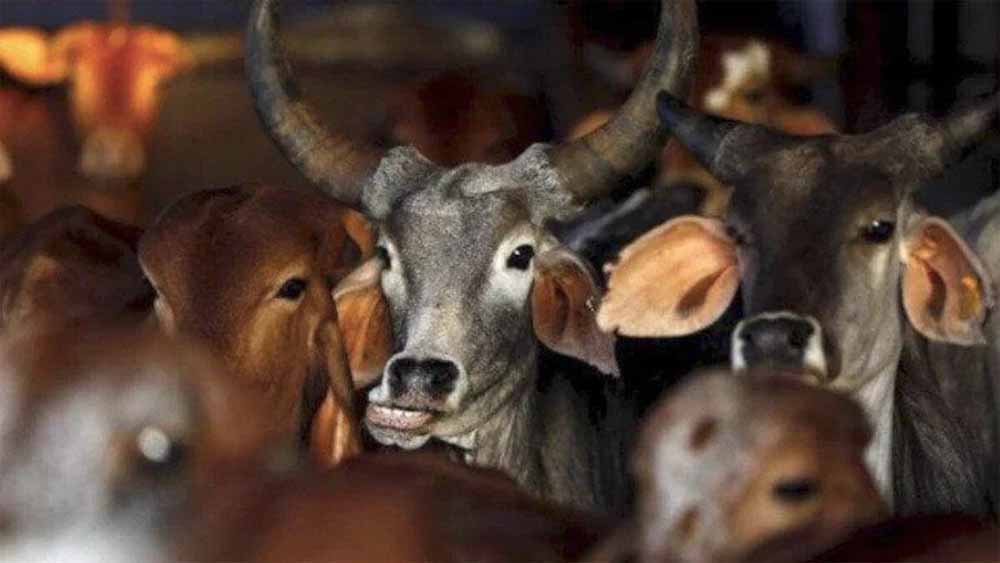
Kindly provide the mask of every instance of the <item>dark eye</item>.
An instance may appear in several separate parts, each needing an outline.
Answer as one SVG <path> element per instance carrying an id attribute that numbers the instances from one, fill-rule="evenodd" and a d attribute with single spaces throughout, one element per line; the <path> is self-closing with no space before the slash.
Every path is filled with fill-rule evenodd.
<path id="1" fill-rule="evenodd" d="M 864 241 L 873 244 L 879 244 L 887 242 L 893 236 L 895 228 L 895 224 L 890 221 L 875 220 L 864 226 L 861 231 L 861 235 Z"/>
<path id="2" fill-rule="evenodd" d="M 292 301 L 297 300 L 302 296 L 307 286 L 307 282 L 300 278 L 291 278 L 284 283 L 278 291 L 276 295 L 278 298 Z"/>
<path id="3" fill-rule="evenodd" d="M 744 96 L 747 101 L 752 104 L 757 104 L 763 101 L 765 95 L 763 90 L 757 89 L 752 89 L 754 90 L 749 90 L 744 93 Z"/>
<path id="4" fill-rule="evenodd" d="M 186 449 L 183 445 L 171 438 L 169 434 L 157 426 L 148 426 L 137 432 L 135 440 L 135 448 L 138 453 L 143 467 L 150 471 L 159 471 L 170 470 L 180 465 L 186 457 Z"/>
<path id="5" fill-rule="evenodd" d="M 506 264 L 507 268 L 513 268 L 519 270 L 527 270 L 535 254 L 535 251 L 533 247 L 529 245 L 521 245 L 514 249 L 508 258 Z"/>
<path id="6" fill-rule="evenodd" d="M 791 479 L 780 481 L 774 485 L 772 492 L 773 496 L 779 501 L 787 503 L 796 503 L 805 501 L 811 498 L 817 494 L 819 490 L 819 485 L 816 480 L 807 478 Z"/>
<path id="7" fill-rule="evenodd" d="M 391 269 L 391 261 L 390 256 L 387 250 L 384 246 L 378 246 L 376 250 L 378 256 L 383 263 L 386 270 Z"/>

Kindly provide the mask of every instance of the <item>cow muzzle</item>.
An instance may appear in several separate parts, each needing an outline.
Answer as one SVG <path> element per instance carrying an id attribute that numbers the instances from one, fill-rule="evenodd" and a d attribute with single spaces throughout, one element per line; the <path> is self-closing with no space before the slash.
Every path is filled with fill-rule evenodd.
<path id="1" fill-rule="evenodd" d="M 144 172 L 146 165 L 146 158 L 144 146 L 138 135 L 126 129 L 112 128 L 100 128 L 87 135 L 84 141 L 80 156 L 79 169 L 86 177 L 114 180 L 131 180 L 137 178 Z"/>
<path id="2" fill-rule="evenodd" d="M 366 412 L 366 424 L 402 432 L 419 433 L 440 417 L 454 410 L 454 398 L 463 375 L 460 365 L 450 358 L 437 356 L 419 357 L 402 353 L 392 358 L 386 366 L 381 383 L 369 393 L 369 405 Z"/>
<path id="3" fill-rule="evenodd" d="M 736 372 L 759 366 L 812 379 L 815 384 L 824 381 L 828 373 L 821 326 L 815 318 L 782 311 L 761 314 L 745 319 L 738 324 L 733 333 L 731 351 L 731 365 Z"/>

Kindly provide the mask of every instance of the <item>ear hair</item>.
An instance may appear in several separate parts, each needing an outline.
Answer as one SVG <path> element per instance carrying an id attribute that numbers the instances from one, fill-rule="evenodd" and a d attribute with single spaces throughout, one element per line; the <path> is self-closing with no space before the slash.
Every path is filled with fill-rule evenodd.
<path id="1" fill-rule="evenodd" d="M 379 379 L 383 368 L 392 352 L 393 342 L 392 328 L 388 305 L 381 287 L 381 274 L 383 266 L 379 257 L 372 257 L 339 283 L 333 292 L 337 310 L 338 322 L 343 342 L 349 361 L 355 388 L 363 388 Z"/>
<path id="2" fill-rule="evenodd" d="M 902 241 L 900 251 L 905 270 L 902 275 L 902 297 L 905 312 L 913 327 L 927 338 L 966 346 L 986 343 L 983 327 L 988 312 L 995 304 L 993 283 L 977 256 L 945 220 L 936 217 L 921 216 L 911 226 Z"/>
<path id="3" fill-rule="evenodd" d="M 554 351 L 580 359 L 609 374 L 617 376 L 619 371 L 614 352 L 614 336 L 600 331 L 596 322 L 595 312 L 601 293 L 594 280 L 594 275 L 589 266 L 567 248 L 560 246 L 540 253 L 535 260 L 535 279 L 531 293 L 533 326 L 536 335 L 542 343 Z"/>

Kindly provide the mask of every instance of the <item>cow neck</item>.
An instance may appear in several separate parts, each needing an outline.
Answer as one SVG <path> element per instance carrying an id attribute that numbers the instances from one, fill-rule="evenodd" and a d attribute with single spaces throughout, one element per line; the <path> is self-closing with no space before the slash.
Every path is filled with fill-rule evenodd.
<path id="1" fill-rule="evenodd" d="M 889 363 L 879 372 L 851 393 L 852 397 L 858 401 L 866 413 L 873 429 L 873 435 L 865 453 L 866 464 L 890 510 L 893 505 L 892 452 L 894 399 L 900 353 L 897 351 L 895 360 Z"/>
<path id="2" fill-rule="evenodd" d="M 470 464 L 501 469 L 506 472 L 520 484 L 537 494 L 543 494 L 540 483 L 541 467 L 539 454 L 533 432 L 538 426 L 537 397 L 534 392 L 537 375 L 537 353 L 526 355 L 523 362 L 509 368 L 506 378 L 519 383 L 508 388 L 508 392 L 481 415 L 480 422 L 467 435 L 448 438 L 466 449 L 465 460 Z M 491 390 L 484 395 L 494 395 Z"/>

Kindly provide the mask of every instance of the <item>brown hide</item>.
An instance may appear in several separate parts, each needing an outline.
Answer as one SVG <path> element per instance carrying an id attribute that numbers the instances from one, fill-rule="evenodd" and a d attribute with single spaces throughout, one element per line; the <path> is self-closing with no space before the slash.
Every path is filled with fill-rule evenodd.
<path id="1" fill-rule="evenodd" d="M 152 330 L 137 331 L 134 324 L 116 328 L 92 323 L 81 329 L 33 335 L 4 343 L 0 352 L 0 401 L 4 410 L 0 422 L 0 519 L 6 527 L 0 542 L 0 552 L 5 560 L 153 561 L 169 530 L 163 527 L 164 519 L 189 501 L 193 483 L 215 478 L 217 468 L 239 463 L 258 467 L 284 456 L 289 445 L 257 423 L 270 405 L 245 389 L 207 356 L 185 344 L 172 341 Z M 86 528 L 86 535 L 72 532 Z"/>
<path id="2" fill-rule="evenodd" d="M 29 226 L 7 241 L 0 255 L 0 335 L 16 337 L 27 332 L 53 330 L 79 321 L 116 318 L 129 313 L 147 310 L 152 303 L 153 291 L 143 276 L 136 255 L 136 246 L 141 232 L 137 228 L 106 219 L 84 207 L 71 207 L 58 210 Z"/>
<path id="3" fill-rule="evenodd" d="M 390 119 L 392 123 L 392 135 L 394 143 L 414 145 L 429 159 L 441 165 L 452 166 L 465 162 L 504 163 L 514 158 L 532 143 L 544 140 L 547 120 L 544 109 L 538 101 L 512 85 L 467 72 L 452 71 L 443 73 L 403 88 L 390 103 Z"/>
<path id="4" fill-rule="evenodd" d="M 170 207 L 140 241 L 140 262 L 157 292 L 155 311 L 160 325 L 169 333 L 186 335 L 222 357 L 244 383 L 267 394 L 272 402 L 270 423 L 286 432 L 298 432 L 304 440 L 310 433 L 313 450 L 325 464 L 360 450 L 360 440 L 353 407 L 353 389 L 338 328 L 331 288 L 362 254 L 342 224 L 346 211 L 319 194 L 258 185 L 248 185 L 189 194 Z"/>
<path id="5" fill-rule="evenodd" d="M 872 432 L 861 408 L 845 397 L 762 369 L 739 377 L 723 372 L 697 374 L 681 388 L 667 396 L 645 421 L 633 459 L 637 490 L 637 510 L 632 522 L 594 554 L 604 561 L 622 561 L 631 552 L 638 562 L 741 561 L 758 546 L 792 534 L 810 541 L 804 552 L 812 553 L 831 546 L 858 527 L 882 518 L 886 510 L 862 458 Z"/>
<path id="6" fill-rule="evenodd" d="M 192 64 L 191 57 L 179 37 L 168 31 L 153 27 L 83 22 L 66 27 L 50 38 L 35 30 L 12 28 L 0 30 L 0 67 L 16 79 L 32 86 L 50 85 L 67 81 L 70 86 L 69 97 L 72 117 L 82 148 L 78 164 L 85 176 L 125 179 L 135 178 L 144 171 L 149 139 L 160 104 L 160 88 L 162 84 Z"/>
<path id="7" fill-rule="evenodd" d="M 348 460 L 327 474 L 307 473 L 285 480 L 229 482 L 223 488 L 207 491 L 208 498 L 187 527 L 189 531 L 176 554 L 179 560 L 272 562 L 299 561 L 461 562 L 574 561 L 604 532 L 604 524 L 589 515 L 548 505 L 529 496 L 498 471 L 460 466 L 428 454 L 396 454 L 367 455 Z M 232 518 L 232 514 L 253 514 L 253 518 Z"/>

